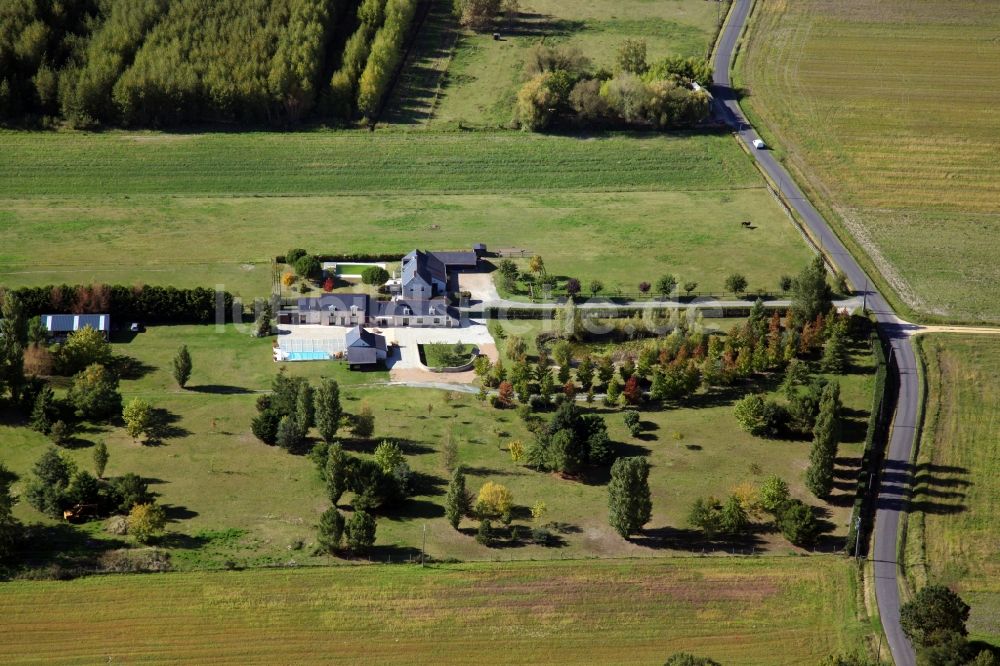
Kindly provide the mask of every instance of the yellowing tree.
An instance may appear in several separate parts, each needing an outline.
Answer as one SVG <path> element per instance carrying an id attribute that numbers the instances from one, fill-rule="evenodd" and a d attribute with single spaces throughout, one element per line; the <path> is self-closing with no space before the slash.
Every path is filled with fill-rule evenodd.
<path id="1" fill-rule="evenodd" d="M 514 463 L 519 462 L 523 459 L 525 451 L 524 444 L 519 440 L 514 440 L 509 443 L 508 448 L 511 458 Z"/>
<path id="2" fill-rule="evenodd" d="M 509 522 L 510 514 L 513 504 L 513 496 L 510 490 L 504 486 L 488 480 L 480 489 L 475 506 L 475 510 L 480 517 L 499 517 L 505 522 Z"/>
<path id="3" fill-rule="evenodd" d="M 161 533 L 166 524 L 166 514 L 162 507 L 154 503 L 136 504 L 131 510 L 128 517 L 128 531 L 139 543 L 146 543 L 156 534 Z"/>
<path id="4" fill-rule="evenodd" d="M 123 411 L 123 418 L 126 430 L 130 436 L 134 439 L 147 432 L 151 423 L 152 413 L 152 409 L 149 403 L 139 398 L 133 398 L 125 407 Z"/>
<path id="5" fill-rule="evenodd" d="M 532 521 L 539 524 L 547 512 L 547 506 L 545 502 L 539 499 L 531 508 Z"/>

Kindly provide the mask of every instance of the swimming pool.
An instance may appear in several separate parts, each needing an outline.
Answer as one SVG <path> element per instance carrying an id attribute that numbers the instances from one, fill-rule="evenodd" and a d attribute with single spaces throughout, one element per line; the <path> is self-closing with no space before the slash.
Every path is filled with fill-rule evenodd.
<path id="1" fill-rule="evenodd" d="M 330 360 L 330 355 L 328 352 L 316 351 L 310 352 L 302 351 L 300 352 L 288 352 L 285 360 L 290 361 Z"/>

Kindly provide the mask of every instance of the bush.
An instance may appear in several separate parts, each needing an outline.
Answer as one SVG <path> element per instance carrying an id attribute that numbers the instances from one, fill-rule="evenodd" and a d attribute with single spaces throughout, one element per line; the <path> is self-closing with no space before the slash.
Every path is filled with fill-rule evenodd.
<path id="1" fill-rule="evenodd" d="M 303 278 L 313 278 L 318 276 L 321 271 L 321 264 L 317 257 L 312 255 L 306 255 L 297 259 L 294 265 L 296 273 Z"/>
<path id="2" fill-rule="evenodd" d="M 813 546 L 820 535 L 821 528 L 813 508 L 798 500 L 790 500 L 780 510 L 778 517 L 778 525 L 786 539 L 795 545 L 806 548 Z"/>
<path id="3" fill-rule="evenodd" d="M 453 11 L 461 24 L 478 31 L 488 29 L 494 18 L 500 10 L 501 0 L 453 0 Z"/>
<path id="4" fill-rule="evenodd" d="M 548 547 L 554 544 L 555 540 L 555 536 L 547 529 L 538 527 L 531 530 L 531 537 L 533 542 L 539 545 Z"/>
<path id="5" fill-rule="evenodd" d="M 309 254 L 305 249 L 300 248 L 296 248 L 287 251 L 284 256 L 284 263 L 285 263 L 293 267 L 299 259 Z"/>
<path id="6" fill-rule="evenodd" d="M 734 405 L 734 415 L 743 430 L 755 436 L 762 437 L 773 437 L 780 433 L 787 420 L 787 412 L 774 401 L 765 401 L 763 397 L 757 394 L 753 394 L 744 397 Z"/>
<path id="7" fill-rule="evenodd" d="M 624 411 L 623 416 L 624 423 L 633 437 L 637 437 L 642 431 L 639 412 L 635 410 L 630 409 Z"/>
<path id="8" fill-rule="evenodd" d="M 545 129 L 549 126 L 559 102 L 559 97 L 552 89 L 549 84 L 552 75 L 548 72 L 537 75 L 525 83 L 517 94 L 516 111 L 517 118 L 522 128 L 534 131 Z"/>
<path id="9" fill-rule="evenodd" d="M 481 520 L 475 539 L 479 543 L 487 547 L 492 547 L 494 539 L 492 524 L 488 517 Z"/>
<path id="10" fill-rule="evenodd" d="M 382 285 L 390 279 L 390 276 L 387 270 L 379 266 L 369 266 L 362 270 L 362 283 L 370 285 Z"/>

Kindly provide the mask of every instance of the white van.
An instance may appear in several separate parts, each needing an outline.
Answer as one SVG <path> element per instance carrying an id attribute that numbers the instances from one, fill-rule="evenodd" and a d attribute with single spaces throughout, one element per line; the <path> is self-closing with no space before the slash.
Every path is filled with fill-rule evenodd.
<path id="1" fill-rule="evenodd" d="M 763 140 L 762 140 L 758 138 L 758 139 L 753 140 L 752 144 L 754 148 L 760 150 L 760 149 L 764 149 L 766 146 Z"/>

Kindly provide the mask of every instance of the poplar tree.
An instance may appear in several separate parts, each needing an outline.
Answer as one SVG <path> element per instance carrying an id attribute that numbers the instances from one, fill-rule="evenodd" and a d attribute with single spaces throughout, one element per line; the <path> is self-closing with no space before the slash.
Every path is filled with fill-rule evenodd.
<path id="1" fill-rule="evenodd" d="M 324 379 L 315 393 L 315 424 L 322 438 L 328 443 L 332 443 L 337 433 L 343 414 L 340 398 L 339 385 L 334 379 Z"/>
<path id="2" fill-rule="evenodd" d="M 458 526 L 462 518 L 469 513 L 470 507 L 470 503 L 465 481 L 465 475 L 461 468 L 455 470 L 449 484 L 446 496 L 446 516 L 449 523 L 454 529 L 458 529 Z"/>

